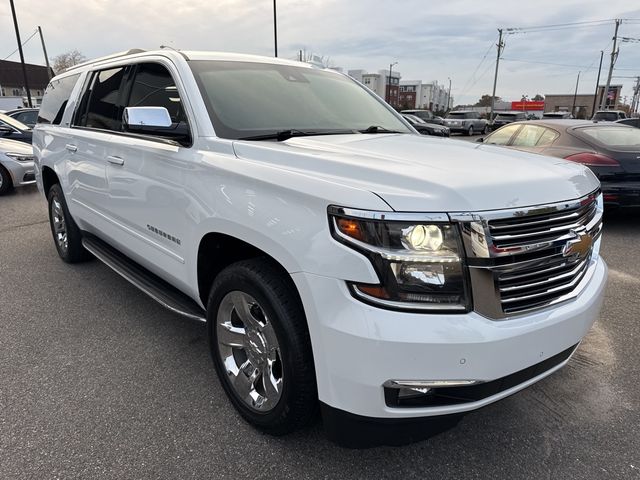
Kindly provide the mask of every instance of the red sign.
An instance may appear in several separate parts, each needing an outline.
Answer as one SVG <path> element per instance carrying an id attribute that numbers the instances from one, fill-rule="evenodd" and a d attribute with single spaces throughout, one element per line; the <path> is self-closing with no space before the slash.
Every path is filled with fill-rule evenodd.
<path id="1" fill-rule="evenodd" d="M 511 109 L 515 111 L 544 111 L 544 101 L 515 101 L 511 103 Z"/>

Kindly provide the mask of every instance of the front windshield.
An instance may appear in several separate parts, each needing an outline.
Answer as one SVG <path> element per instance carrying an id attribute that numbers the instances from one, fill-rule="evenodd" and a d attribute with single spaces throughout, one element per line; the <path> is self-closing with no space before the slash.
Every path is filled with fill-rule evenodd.
<path id="1" fill-rule="evenodd" d="M 290 130 L 303 132 L 352 133 L 374 126 L 384 130 L 412 133 L 383 103 L 350 78 L 337 73 L 306 67 L 264 63 L 225 61 L 189 61 L 190 65 L 204 99 L 218 137 L 238 139 Z"/>
<path id="2" fill-rule="evenodd" d="M 514 120 L 516 116 L 515 114 L 498 114 L 496 118 L 496 120 Z"/>
<path id="3" fill-rule="evenodd" d="M 30 128 L 26 125 L 19 121 L 7 115 L 0 113 L 0 121 L 1 121 L 19 130 L 29 130 Z"/>

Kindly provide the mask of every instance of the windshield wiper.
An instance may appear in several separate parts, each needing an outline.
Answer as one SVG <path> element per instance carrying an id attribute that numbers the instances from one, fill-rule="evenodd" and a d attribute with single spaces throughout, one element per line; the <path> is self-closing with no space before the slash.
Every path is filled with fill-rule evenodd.
<path id="1" fill-rule="evenodd" d="M 359 130 L 360 133 L 366 134 L 387 133 L 406 133 L 395 130 L 388 129 L 384 127 L 377 125 L 372 125 L 367 128 L 362 130 Z"/>
<path id="2" fill-rule="evenodd" d="M 348 134 L 352 134 L 356 132 L 353 130 L 338 130 L 316 131 L 308 131 L 293 129 L 288 129 L 265 134 L 238 138 L 238 140 L 275 140 L 280 142 L 294 137 L 313 136 L 327 135 Z"/>

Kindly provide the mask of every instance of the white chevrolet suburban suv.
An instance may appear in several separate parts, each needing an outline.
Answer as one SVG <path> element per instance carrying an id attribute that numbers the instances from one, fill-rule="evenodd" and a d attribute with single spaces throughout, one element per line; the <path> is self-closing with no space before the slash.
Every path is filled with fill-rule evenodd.
<path id="1" fill-rule="evenodd" d="M 311 422 L 320 410 L 328 437 L 347 446 L 397 444 L 419 439 L 451 426 L 465 413 L 501 399 L 531 385 L 565 365 L 599 314 L 608 269 L 599 254 L 603 206 L 597 179 L 585 166 L 485 145 L 421 136 L 372 92 L 343 74 L 287 60 L 217 53 L 134 50 L 79 65 L 54 78 L 46 90 L 34 135 L 37 185 L 48 200 L 52 234 L 60 258 L 71 263 L 96 257 L 171 311 L 206 323 L 211 353 L 220 384 L 239 413 L 252 424 L 271 434 L 284 434 Z"/>

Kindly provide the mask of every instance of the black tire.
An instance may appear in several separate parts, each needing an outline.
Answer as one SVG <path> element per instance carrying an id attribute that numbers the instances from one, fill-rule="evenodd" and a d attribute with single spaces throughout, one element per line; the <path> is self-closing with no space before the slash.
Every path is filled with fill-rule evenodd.
<path id="1" fill-rule="evenodd" d="M 49 218 L 51 230 L 55 246 L 60 257 L 65 263 L 77 263 L 89 260 L 93 257 L 82 245 L 82 235 L 80 230 L 68 211 L 66 201 L 62 189 L 59 184 L 54 184 L 50 189 L 47 197 L 48 201 Z M 58 221 L 54 218 L 59 218 L 62 217 L 64 225 L 66 237 L 66 242 L 58 238 L 55 225 Z"/>
<path id="2" fill-rule="evenodd" d="M 488 134 L 490 130 L 488 125 L 485 125 L 482 132 L 483 135 L 487 135 Z"/>
<path id="3" fill-rule="evenodd" d="M 271 435 L 284 435 L 307 425 L 317 417 L 318 407 L 316 379 L 310 339 L 304 311 L 299 298 L 295 292 L 295 286 L 286 273 L 266 258 L 256 258 L 235 263 L 226 268 L 217 276 L 211 289 L 207 305 L 207 324 L 210 349 L 214 365 L 223 388 L 236 409 L 244 419 L 257 428 Z M 277 404 L 268 412 L 258 412 L 247 405 L 235 391 L 221 357 L 217 336 L 217 317 L 222 301 L 229 293 L 238 291 L 247 294 L 254 298 L 263 310 L 274 330 L 278 341 L 282 366 L 282 392 Z"/>
<path id="4" fill-rule="evenodd" d="M 0 195 L 3 195 L 9 192 L 13 189 L 13 185 L 11 177 L 8 171 L 0 164 Z"/>
<path id="5" fill-rule="evenodd" d="M 472 136 L 474 134 L 474 130 L 473 126 L 470 126 L 468 130 L 467 129 L 467 134 L 468 136 Z"/>

